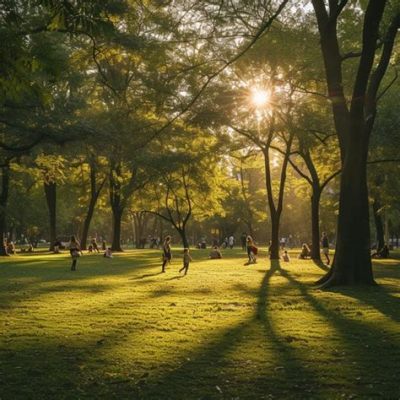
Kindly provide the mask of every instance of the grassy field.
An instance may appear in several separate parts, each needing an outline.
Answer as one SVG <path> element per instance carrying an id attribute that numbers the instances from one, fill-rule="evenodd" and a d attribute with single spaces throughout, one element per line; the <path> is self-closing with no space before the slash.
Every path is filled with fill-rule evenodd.
<path id="1" fill-rule="evenodd" d="M 379 287 L 320 291 L 310 285 L 324 273 L 323 268 L 311 262 L 293 259 L 291 263 L 271 266 L 264 253 L 256 265 L 244 266 L 245 256 L 240 250 L 226 251 L 224 260 L 207 260 L 208 251 L 192 250 L 194 260 L 186 277 L 180 277 L 178 273 L 181 263 L 178 253 L 165 274 L 160 273 L 160 252 L 155 250 L 136 250 L 105 259 L 99 255 L 84 255 L 79 261 L 77 273 L 69 271 L 70 260 L 68 255 L 25 255 L 11 257 L 0 261 L 0 399 L 307 399 L 400 399 L 400 263 L 396 260 L 377 262 L 374 267 Z"/>

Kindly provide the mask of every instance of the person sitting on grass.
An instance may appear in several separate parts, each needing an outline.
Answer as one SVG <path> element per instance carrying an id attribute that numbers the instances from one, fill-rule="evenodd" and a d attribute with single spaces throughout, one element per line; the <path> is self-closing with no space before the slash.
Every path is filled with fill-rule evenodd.
<path id="1" fill-rule="evenodd" d="M 306 243 L 303 243 L 301 252 L 299 256 L 299 259 L 306 259 L 311 257 L 311 251 L 309 247 Z"/>
<path id="2" fill-rule="evenodd" d="M 246 243 L 246 247 L 248 258 L 248 262 L 244 265 L 254 264 L 258 261 L 256 261 L 256 256 L 258 252 L 258 248 L 255 246 L 253 238 L 251 236 L 247 236 Z"/>
<path id="3" fill-rule="evenodd" d="M 283 254 L 282 259 L 284 262 L 290 262 L 290 258 L 286 249 Z"/>
<path id="4" fill-rule="evenodd" d="M 15 243 L 14 245 L 13 241 L 8 240 L 7 243 L 7 253 L 10 254 L 15 254 L 16 252 Z"/>
<path id="5" fill-rule="evenodd" d="M 172 257 L 170 244 L 171 240 L 171 236 L 167 236 L 164 241 L 163 248 L 163 258 L 162 269 L 162 273 L 166 272 L 165 271 L 166 264 L 171 262 Z"/>
<path id="6" fill-rule="evenodd" d="M 54 241 L 53 253 L 55 254 L 59 254 L 61 252 L 60 250 L 62 246 L 62 244 L 60 240 L 58 239 L 56 239 L 55 243 Z"/>
<path id="7" fill-rule="evenodd" d="M 389 257 L 389 248 L 386 244 L 380 249 L 379 249 L 374 253 L 370 256 L 373 258 L 385 259 Z"/>
<path id="8" fill-rule="evenodd" d="M 105 252 L 104 251 L 103 257 L 108 258 L 113 258 L 112 251 L 110 247 L 108 247 Z"/>
<path id="9" fill-rule="evenodd" d="M 71 236 L 70 242 L 69 245 L 70 254 L 72 259 L 71 271 L 76 271 L 77 261 L 81 254 L 81 250 L 80 245 L 78 241 L 75 236 Z"/>
<path id="10" fill-rule="evenodd" d="M 31 253 L 34 252 L 34 248 L 32 244 L 33 243 L 29 243 L 28 247 L 27 252 Z"/>
<path id="11" fill-rule="evenodd" d="M 189 249 L 187 248 L 184 249 L 183 258 L 183 266 L 179 271 L 180 274 L 183 270 L 184 271 L 184 275 L 187 275 L 188 270 L 190 262 L 192 261 L 192 259 L 189 253 Z"/>
<path id="12" fill-rule="evenodd" d="M 214 246 L 211 251 L 209 257 L 211 259 L 220 259 L 222 258 L 222 254 L 221 253 L 217 246 Z"/>

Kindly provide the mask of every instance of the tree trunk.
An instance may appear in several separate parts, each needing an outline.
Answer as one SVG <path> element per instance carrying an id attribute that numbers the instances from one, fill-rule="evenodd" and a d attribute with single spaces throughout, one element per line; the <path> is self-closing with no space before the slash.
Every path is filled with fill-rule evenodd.
<path id="1" fill-rule="evenodd" d="M 97 196 L 96 198 L 91 197 L 88 209 L 83 225 L 81 239 L 81 249 L 86 251 L 87 247 L 87 242 L 89 231 L 90 225 L 94 212 L 97 200 Z"/>
<path id="2" fill-rule="evenodd" d="M 178 229 L 178 232 L 181 237 L 182 243 L 184 248 L 189 248 L 189 243 L 187 239 L 186 231 L 185 227 L 182 229 Z"/>
<path id="3" fill-rule="evenodd" d="M 56 229 L 56 189 L 57 187 L 55 182 L 49 181 L 51 182 L 44 182 L 44 188 L 45 194 L 49 215 L 49 222 L 50 244 L 49 251 L 54 251 L 54 244 L 57 238 Z"/>
<path id="4" fill-rule="evenodd" d="M 1 183 L 0 204 L 0 256 L 6 256 L 8 255 L 6 247 L 4 245 L 4 239 L 6 231 L 6 224 L 7 206 L 9 190 L 9 180 L 10 182 L 9 166 L 3 166 L 1 169 L 2 179 Z"/>
<path id="5" fill-rule="evenodd" d="M 367 169 L 368 139 L 362 136 L 359 131 L 354 131 L 352 136 L 348 138 L 341 177 L 339 212 L 337 231 L 337 239 L 335 255 L 331 270 L 318 282 L 324 286 L 365 284 L 369 285 L 374 284 L 370 251 L 370 237 L 368 191 L 367 186 Z"/>
<path id="6" fill-rule="evenodd" d="M 123 211 L 122 209 L 115 207 L 111 209 L 113 214 L 112 221 L 112 239 L 111 250 L 117 252 L 122 252 L 123 250 L 121 246 L 121 227 Z"/>
<path id="7" fill-rule="evenodd" d="M 376 230 L 376 250 L 378 251 L 382 249 L 385 243 L 384 232 L 384 227 L 382 217 L 380 213 L 379 213 L 381 206 L 378 199 L 376 198 L 375 198 L 372 205 L 374 219 Z"/>
<path id="8" fill-rule="evenodd" d="M 271 250 L 270 259 L 273 260 L 279 260 L 280 257 L 279 252 L 280 243 L 279 242 L 279 235 L 280 219 L 280 215 L 275 212 L 274 216 L 271 212 Z"/>
<path id="9" fill-rule="evenodd" d="M 319 207 L 320 203 L 321 191 L 320 187 L 314 184 L 312 189 L 311 204 L 311 223 L 312 239 L 311 258 L 314 260 L 319 261 L 321 260 L 320 253 L 320 238 L 319 215 Z"/>

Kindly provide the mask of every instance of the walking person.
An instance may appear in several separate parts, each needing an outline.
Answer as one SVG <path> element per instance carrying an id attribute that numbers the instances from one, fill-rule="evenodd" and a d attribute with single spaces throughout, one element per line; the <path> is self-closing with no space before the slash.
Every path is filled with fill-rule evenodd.
<path id="1" fill-rule="evenodd" d="M 171 240 L 171 236 L 167 236 L 164 241 L 163 248 L 163 258 L 162 271 L 164 274 L 165 270 L 166 264 L 171 262 L 171 259 L 172 257 L 170 244 Z"/>
<path id="2" fill-rule="evenodd" d="M 72 259 L 71 271 L 76 271 L 77 261 L 78 258 L 80 257 L 81 253 L 80 245 L 75 236 L 71 236 L 70 240 L 69 245 L 70 254 Z"/>
<path id="3" fill-rule="evenodd" d="M 97 252 L 98 253 L 100 252 L 97 242 L 97 240 L 95 236 L 94 239 L 93 237 L 91 241 L 92 249 L 92 250 Z"/>
<path id="4" fill-rule="evenodd" d="M 247 254 L 248 256 L 248 262 L 244 265 L 254 264 L 258 261 L 256 261 L 256 256 L 258 252 L 258 250 L 254 243 L 254 241 L 252 237 L 251 236 L 247 236 L 246 243 Z"/>
<path id="5" fill-rule="evenodd" d="M 242 250 L 246 250 L 246 243 L 247 235 L 244 231 L 241 236 L 241 242 Z"/>
<path id="6" fill-rule="evenodd" d="M 189 253 L 189 249 L 187 248 L 184 249 L 183 260 L 183 266 L 179 271 L 180 274 L 183 270 L 184 271 L 184 275 L 188 275 L 187 274 L 190 262 L 192 261 L 192 259 Z"/>
<path id="7" fill-rule="evenodd" d="M 324 232 L 323 231 L 321 242 L 322 247 L 322 251 L 325 256 L 327 261 L 327 265 L 330 265 L 329 248 L 329 241 L 326 233 Z"/>

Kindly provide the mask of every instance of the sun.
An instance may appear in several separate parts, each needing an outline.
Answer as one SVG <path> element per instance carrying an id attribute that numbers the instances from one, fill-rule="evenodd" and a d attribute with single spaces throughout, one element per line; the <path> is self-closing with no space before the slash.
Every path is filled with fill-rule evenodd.
<path id="1" fill-rule="evenodd" d="M 264 105 L 269 102 L 270 97 L 270 93 L 267 91 L 263 89 L 257 88 L 253 88 L 251 91 L 251 99 L 252 103 L 257 107 L 260 107 Z"/>

